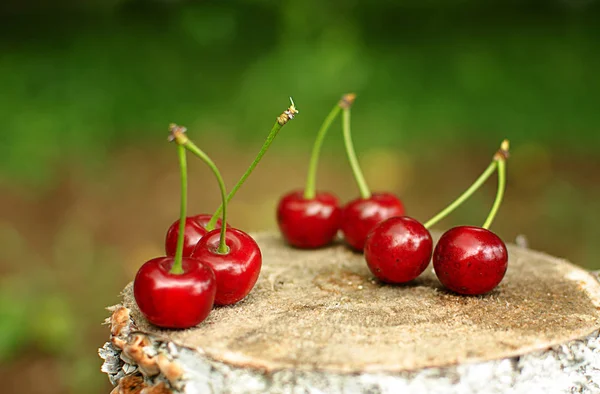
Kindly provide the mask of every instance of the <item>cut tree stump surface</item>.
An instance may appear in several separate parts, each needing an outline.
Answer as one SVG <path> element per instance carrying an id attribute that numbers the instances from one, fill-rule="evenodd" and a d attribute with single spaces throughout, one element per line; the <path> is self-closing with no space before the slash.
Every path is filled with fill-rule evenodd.
<path id="1" fill-rule="evenodd" d="M 282 370 L 304 370 L 337 373 L 393 373 L 512 357 L 586 337 L 600 328 L 600 284 L 591 274 L 563 260 L 509 244 L 509 267 L 505 278 L 497 289 L 484 296 L 469 297 L 456 295 L 442 288 L 430 266 L 423 275 L 408 285 L 395 286 L 380 284 L 369 271 L 362 255 L 354 253 L 340 245 L 314 251 L 297 250 L 286 246 L 277 234 L 262 233 L 254 236 L 263 253 L 263 267 L 257 286 L 244 301 L 234 306 L 216 308 L 205 322 L 193 329 L 177 331 L 159 329 L 149 324 L 142 316 L 134 301 L 131 283 L 124 289 L 124 306 L 130 309 L 135 329 L 156 338 L 198 351 L 199 355 L 235 368 L 251 369 L 266 373 Z"/>

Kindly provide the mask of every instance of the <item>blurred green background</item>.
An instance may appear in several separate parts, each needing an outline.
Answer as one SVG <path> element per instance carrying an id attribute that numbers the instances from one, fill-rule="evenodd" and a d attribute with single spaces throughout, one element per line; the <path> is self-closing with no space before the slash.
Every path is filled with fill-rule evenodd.
<path id="1" fill-rule="evenodd" d="M 248 231 L 274 229 L 274 207 L 280 194 L 303 185 L 310 147 L 320 122 L 343 93 L 353 91 L 359 94 L 353 110 L 353 130 L 359 156 L 372 189 L 394 191 L 403 197 L 409 214 L 424 221 L 459 194 L 484 169 L 503 137 L 512 140 L 507 196 L 493 229 L 509 242 L 524 234 L 533 248 L 567 258 L 590 269 L 600 269 L 600 50 L 600 2 L 587 0 L 539 1 L 410 0 L 328 1 L 315 0 L 162 2 L 111 0 L 4 0 L 0 6 L 0 368 L 2 393 L 109 393 L 108 379 L 100 373 L 96 350 L 108 337 L 105 306 L 119 302 L 118 294 L 143 262 L 162 253 L 164 233 L 178 214 L 178 170 L 174 148 L 165 141 L 169 122 L 187 125 L 190 136 L 219 163 L 229 186 L 233 185 L 257 152 L 274 121 L 292 95 L 301 114 L 283 129 L 262 163 L 231 206 L 229 222 Z M 340 125 L 336 123 L 325 145 L 319 176 L 319 187 L 336 191 L 345 201 L 358 195 L 342 147 Z M 190 208 L 193 213 L 212 212 L 218 204 L 218 190 L 210 173 L 199 162 L 191 162 Z M 482 223 L 492 203 L 496 181 L 492 182 L 439 227 Z"/>

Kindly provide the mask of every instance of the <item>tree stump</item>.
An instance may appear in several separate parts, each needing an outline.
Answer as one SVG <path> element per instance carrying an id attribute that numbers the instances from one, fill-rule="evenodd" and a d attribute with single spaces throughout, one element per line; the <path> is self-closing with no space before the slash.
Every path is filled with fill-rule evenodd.
<path id="1" fill-rule="evenodd" d="M 111 339 L 99 352 L 105 360 L 103 368 L 115 386 L 113 393 L 392 393 L 408 392 L 429 393 L 521 393 L 600 392 L 600 285 L 593 275 L 563 260 L 509 244 L 509 267 L 505 278 L 497 289 L 484 296 L 469 297 L 456 295 L 442 288 L 430 267 L 416 280 L 404 286 L 391 286 L 378 283 L 369 271 L 362 255 L 351 252 L 341 245 L 313 251 L 296 250 L 286 246 L 278 235 L 262 233 L 254 236 L 263 251 L 263 268 L 257 286 L 244 301 L 234 306 L 216 308 L 205 322 L 190 330 L 163 330 L 149 324 L 140 313 L 133 298 L 131 283 L 123 290 L 123 304 L 111 308 Z"/>

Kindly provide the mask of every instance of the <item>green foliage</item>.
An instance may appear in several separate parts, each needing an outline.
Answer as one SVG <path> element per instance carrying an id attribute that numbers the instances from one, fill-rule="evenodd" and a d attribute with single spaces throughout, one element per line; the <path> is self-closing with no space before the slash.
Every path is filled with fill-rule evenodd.
<path id="1" fill-rule="evenodd" d="M 18 351 L 27 341 L 30 336 L 27 322 L 29 309 L 28 300 L 23 297 L 23 292 L 19 291 L 21 286 L 15 285 L 14 281 L 9 278 L 4 278 L 0 284 L 0 362 L 4 362 L 9 360 L 15 356 Z M 15 294 L 21 295 L 21 299 L 15 299 Z"/>
<path id="2" fill-rule="evenodd" d="M 0 222 L 0 239 L 7 242 L 3 251 L 5 257 L 13 264 L 20 262 L 24 264 L 13 268 L 16 272 L 0 280 L 0 362 L 10 362 L 30 351 L 53 357 L 58 370 L 64 374 L 64 382 L 72 385 L 72 393 L 91 392 L 105 383 L 107 378 L 98 372 L 100 362 L 94 350 L 100 343 L 89 344 L 89 333 L 97 330 L 107 314 L 103 307 L 114 301 L 123 284 L 117 283 L 114 278 L 120 259 L 107 247 L 99 247 L 92 239 L 90 233 L 70 221 L 66 221 L 63 227 L 52 238 L 53 249 L 50 256 L 40 256 L 33 250 L 32 245 L 13 228 Z"/>
<path id="3" fill-rule="evenodd" d="M 270 3 L 257 1 L 233 2 L 207 2 L 174 7 L 155 5 L 125 7 L 106 15 L 60 14 L 31 20 L 32 16 L 14 19 L 2 29 L 0 68 L 0 112 L 5 126 L 0 134 L 0 177 L 41 183 L 52 179 L 55 162 L 76 157 L 92 168 L 101 166 L 104 157 L 116 144 L 136 140 L 151 144 L 163 142 L 166 125 L 173 120 L 207 133 L 213 127 L 230 131 L 238 139 L 262 139 L 273 118 L 285 107 L 287 96 L 293 95 L 303 115 L 303 128 L 315 130 L 326 109 L 342 93 L 353 89 L 359 93 L 354 120 L 355 130 L 370 130 L 355 135 L 360 144 L 398 145 L 431 138 L 494 141 L 506 136 L 516 143 L 534 141 L 546 144 L 563 144 L 575 150 L 589 150 L 600 143 L 596 94 L 600 89 L 597 12 L 590 8 L 584 13 L 572 10 L 544 8 L 536 14 L 524 8 L 466 8 L 445 11 L 443 18 L 430 9 L 387 2 L 366 3 L 354 8 L 320 1 Z M 308 134 L 296 133 L 287 140 L 289 144 L 308 145 Z"/>

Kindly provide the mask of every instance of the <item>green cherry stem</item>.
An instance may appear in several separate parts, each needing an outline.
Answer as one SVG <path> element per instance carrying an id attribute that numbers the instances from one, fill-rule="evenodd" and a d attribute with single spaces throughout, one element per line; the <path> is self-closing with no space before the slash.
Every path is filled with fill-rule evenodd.
<path id="1" fill-rule="evenodd" d="M 354 148 L 351 136 L 350 118 L 351 120 L 350 108 L 356 96 L 352 94 L 345 95 L 340 103 L 343 109 L 343 134 L 346 152 L 358 187 L 362 198 L 367 199 L 371 197 L 371 193 L 358 162 L 358 160 Z"/>
<path id="2" fill-rule="evenodd" d="M 220 240 L 217 252 L 221 254 L 227 254 L 229 249 L 226 243 L 226 231 L 227 201 L 227 194 L 224 181 L 217 166 L 208 155 L 199 148 L 185 136 L 186 128 L 171 124 L 171 138 L 176 141 L 179 146 L 186 149 L 202 160 L 212 171 L 216 178 L 220 188 L 222 203 L 222 225 L 220 231 Z M 181 255 L 183 250 L 183 235 L 185 228 L 180 225 L 177 249 L 179 251 L 179 244 L 181 241 Z M 185 223 L 185 210 L 182 214 L 184 225 Z"/>
<path id="3" fill-rule="evenodd" d="M 458 207 L 480 188 L 489 178 L 496 169 L 497 165 L 497 161 L 494 160 L 471 186 L 461 195 L 454 201 L 443 210 L 424 224 L 424 227 L 429 228 L 434 225 L 440 221 L 452 212 Z"/>
<path id="4" fill-rule="evenodd" d="M 184 147 L 178 144 L 177 148 L 179 161 L 181 181 L 180 212 L 179 232 L 177 240 L 176 251 L 174 258 L 174 263 L 169 273 L 176 275 L 183 274 L 184 272 L 182 265 L 185 226 L 186 222 L 187 196 L 187 169 L 186 152 Z"/>
<path id="5" fill-rule="evenodd" d="M 500 165 L 501 161 L 503 166 L 508 154 L 508 141 L 506 140 L 502 143 L 501 148 L 494 156 L 493 160 L 486 169 L 469 188 L 454 201 L 444 209 L 424 224 L 424 227 L 428 228 L 428 229 L 443 219 L 457 208 L 477 191 L 489 178 Z M 491 213 L 495 214 L 494 209 Z M 493 204 L 499 206 L 499 201 L 498 204 Z M 495 210 L 497 211 L 497 206 Z"/>
<path id="6" fill-rule="evenodd" d="M 225 204 L 233 198 L 239 189 L 254 170 L 283 126 L 288 123 L 289 120 L 293 119 L 298 112 L 291 98 L 290 99 L 291 103 L 290 107 L 286 110 L 278 117 L 267 138 L 257 156 L 246 171 L 235 185 L 214 214 L 205 228 L 210 231 L 214 229 L 217 221 L 221 213 L 224 209 Z"/>
<path id="7" fill-rule="evenodd" d="M 341 111 L 342 108 L 340 100 L 334 107 L 326 117 L 317 134 L 313 147 L 310 160 L 304 196 L 305 199 L 314 199 L 316 195 L 316 179 L 319 157 L 322 145 L 325 137 L 331 125 Z"/>
<path id="8" fill-rule="evenodd" d="M 498 164 L 497 168 L 498 172 L 498 185 L 496 197 L 494 203 L 490 212 L 485 222 L 482 227 L 485 229 L 489 229 L 497 213 L 502 202 L 506 186 L 506 160 L 509 147 L 509 143 L 508 140 L 504 140 L 502 145 L 501 150 L 497 153 L 498 159 L 496 160 Z"/>

